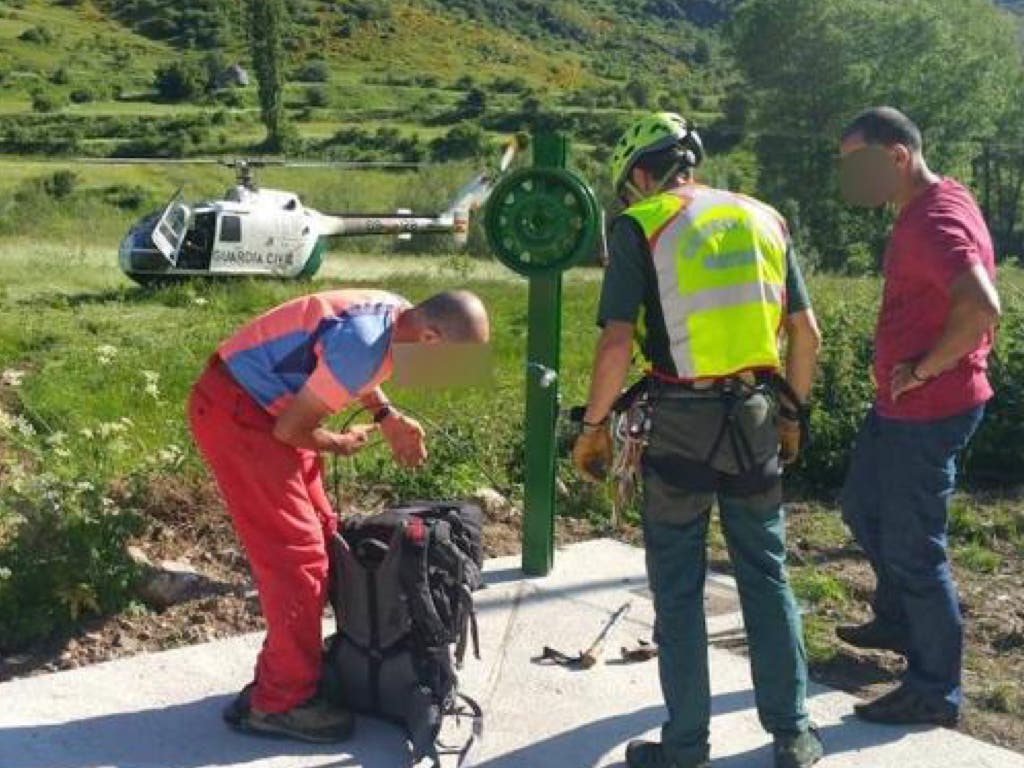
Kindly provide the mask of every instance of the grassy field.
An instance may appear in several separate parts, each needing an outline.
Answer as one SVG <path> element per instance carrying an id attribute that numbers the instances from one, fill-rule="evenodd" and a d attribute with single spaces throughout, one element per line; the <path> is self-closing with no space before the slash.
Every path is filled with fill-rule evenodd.
<path id="1" fill-rule="evenodd" d="M 0 562 L 0 646 L 50 637 L 59 655 L 63 639 L 78 632 L 80 617 L 102 613 L 123 630 L 127 618 L 150 615 L 130 597 L 131 571 L 118 544 L 126 537 L 166 535 L 166 510 L 184 508 L 188 520 L 223 520 L 184 425 L 186 391 L 216 343 L 253 315 L 299 293 L 345 285 L 382 285 L 416 300 L 444 287 L 467 286 L 481 293 L 493 315 L 497 369 L 494 389 L 427 393 L 397 390 L 391 396 L 428 425 L 431 460 L 422 472 L 399 471 L 379 447 L 338 465 L 329 482 L 344 504 L 365 508 L 386 499 L 464 494 L 491 486 L 517 502 L 522 494 L 522 392 L 526 318 L 526 283 L 492 261 L 450 257 L 331 254 L 321 275 L 311 284 L 260 282 L 179 285 L 157 291 L 141 291 L 116 270 L 113 246 L 46 244 L 28 238 L 0 240 Z M 961 495 L 956 502 L 951 530 L 954 561 L 970 618 L 967 669 L 972 732 L 1024 750 L 1024 649 L 1018 625 L 998 617 L 1024 611 L 1024 505 L 1017 490 L 1004 485 L 999 490 Z M 835 623 L 865 618 L 872 579 L 835 512 L 833 487 L 795 498 L 790 506 L 790 547 L 794 585 L 804 607 L 810 658 L 818 678 L 867 694 L 898 676 L 898 664 L 883 655 L 853 655 L 831 635 Z M 878 281 L 820 277 L 810 281 L 827 333 L 825 371 L 856 371 L 857 356 L 840 348 L 870 327 Z M 593 321 L 601 272 L 576 268 L 566 278 L 561 392 L 566 405 L 583 400 L 596 331 Z M 587 523 L 584 529 L 637 538 L 634 513 L 627 514 L 625 531 L 608 529 L 609 497 L 581 484 L 563 460 L 560 515 Z M 847 431 L 830 437 L 828 430 L 854 427 L 861 414 L 860 383 L 830 382 L 819 391 L 822 440 L 836 440 L 844 453 Z M 1021 298 L 1024 274 L 1008 270 L 1001 279 L 1005 294 Z M 719 531 L 712 529 L 712 557 L 717 568 L 729 569 Z M 828 456 L 802 468 L 836 471 Z M 827 400 L 838 397 L 846 414 L 831 412 Z M 174 621 L 153 615 L 146 621 Z"/>

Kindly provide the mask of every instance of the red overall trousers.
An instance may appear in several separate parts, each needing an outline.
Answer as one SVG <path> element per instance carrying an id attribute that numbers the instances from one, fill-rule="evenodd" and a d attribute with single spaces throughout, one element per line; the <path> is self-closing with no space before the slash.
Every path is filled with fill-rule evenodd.
<path id="1" fill-rule="evenodd" d="M 191 391 L 188 408 L 189 422 L 197 446 L 216 479 L 221 496 L 249 558 L 268 632 L 256 664 L 255 687 L 250 698 L 253 709 L 269 713 L 286 711 L 308 700 L 315 693 L 321 670 L 321 623 L 326 594 L 329 562 L 326 544 L 337 530 L 337 522 L 322 485 L 322 460 L 317 452 L 292 447 L 272 437 L 274 417 L 261 408 L 233 378 L 215 355 Z"/>

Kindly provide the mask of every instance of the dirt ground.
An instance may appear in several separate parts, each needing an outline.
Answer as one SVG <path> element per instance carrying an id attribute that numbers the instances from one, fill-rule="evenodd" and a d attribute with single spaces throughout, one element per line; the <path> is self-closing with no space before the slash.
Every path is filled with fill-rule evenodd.
<path id="1" fill-rule="evenodd" d="M 245 558 L 211 485 L 183 486 L 170 483 L 149 488 L 149 531 L 137 544 L 153 562 L 165 559 L 188 563 L 211 579 L 205 593 L 195 599 L 159 612 L 139 606 L 114 617 L 90 621 L 73 637 L 56 638 L 25 653 L 0 659 L 0 680 L 72 668 L 147 651 L 156 651 L 262 629 L 262 617 Z M 1024 568 L 1020 552 L 1008 546 L 999 573 L 979 573 L 956 567 L 967 625 L 965 680 L 968 701 L 962 731 L 1024 753 Z M 818 506 L 795 504 L 790 507 L 789 532 L 792 577 L 797 581 L 807 572 L 842 584 L 843 600 L 810 604 L 804 600 L 805 620 L 814 627 L 814 641 L 809 642 L 812 676 L 819 681 L 868 699 L 891 688 L 898 680 L 904 661 L 894 654 L 862 652 L 837 642 L 831 632 L 835 625 L 869 618 L 868 602 L 873 588 L 872 572 L 856 548 L 845 538 L 834 512 Z M 518 552 L 520 534 L 518 513 L 509 510 L 486 519 L 485 550 L 490 557 Z M 557 541 L 562 544 L 608 534 L 584 520 L 558 520 Z M 720 533 L 713 527 L 710 540 L 712 568 L 730 570 Z M 628 527 L 618 534 L 630 543 L 640 543 L 637 529 Z"/>

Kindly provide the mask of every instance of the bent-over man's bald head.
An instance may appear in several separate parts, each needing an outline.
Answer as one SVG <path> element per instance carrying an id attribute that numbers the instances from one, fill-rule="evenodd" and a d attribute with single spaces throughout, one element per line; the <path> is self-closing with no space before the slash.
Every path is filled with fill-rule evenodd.
<path id="1" fill-rule="evenodd" d="M 482 301 L 472 292 L 461 290 L 453 290 L 439 293 L 421 302 L 401 316 L 402 331 L 416 335 L 420 341 L 438 341 L 448 343 L 485 343 L 489 341 L 490 329 L 487 311 Z"/>

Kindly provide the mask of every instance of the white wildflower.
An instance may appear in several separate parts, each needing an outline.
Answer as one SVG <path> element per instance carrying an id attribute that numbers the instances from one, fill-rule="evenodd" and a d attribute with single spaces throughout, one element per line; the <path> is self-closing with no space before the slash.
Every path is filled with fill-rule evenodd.
<path id="1" fill-rule="evenodd" d="M 51 447 L 56 448 L 64 445 L 67 438 L 67 434 L 61 431 L 56 431 L 47 436 L 45 440 L 46 444 Z"/>
<path id="2" fill-rule="evenodd" d="M 205 306 L 209 303 L 208 299 L 201 297 L 197 297 L 192 300 L 192 304 L 199 306 Z"/>
<path id="3" fill-rule="evenodd" d="M 171 443 L 157 451 L 157 458 L 160 463 L 172 468 L 179 466 L 184 461 L 184 451 L 178 446 Z"/>
<path id="4" fill-rule="evenodd" d="M 97 430 L 97 434 L 103 439 L 107 439 L 113 436 L 122 434 L 126 432 L 128 428 L 121 420 L 112 422 L 103 422 L 98 425 Z"/>
<path id="5" fill-rule="evenodd" d="M 0 384 L 12 387 L 20 387 L 26 374 L 25 371 L 14 369 L 5 369 L 0 374 Z"/>
<path id="6" fill-rule="evenodd" d="M 160 398 L 159 382 L 160 376 L 157 372 L 149 370 L 142 370 L 142 374 L 146 382 L 144 392 L 155 400 Z"/>
<path id="7" fill-rule="evenodd" d="M 29 438 L 35 436 L 36 431 L 33 425 L 22 415 L 17 415 L 14 420 L 14 425 L 16 429 L 21 435 L 22 437 Z"/>
<path id="8" fill-rule="evenodd" d="M 0 409 L 0 432 L 8 432 L 14 430 L 15 421 L 13 416 L 1 408 Z"/>
<path id="9" fill-rule="evenodd" d="M 110 365 L 116 357 L 119 351 L 117 347 L 107 344 L 96 347 L 97 360 L 102 366 Z"/>
<path id="10" fill-rule="evenodd" d="M 79 430 L 79 435 L 86 439 L 92 440 L 95 435 L 94 431 L 90 428 L 86 427 Z"/>

